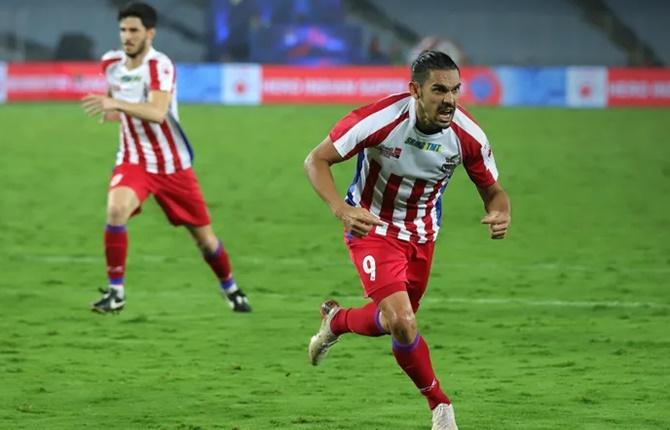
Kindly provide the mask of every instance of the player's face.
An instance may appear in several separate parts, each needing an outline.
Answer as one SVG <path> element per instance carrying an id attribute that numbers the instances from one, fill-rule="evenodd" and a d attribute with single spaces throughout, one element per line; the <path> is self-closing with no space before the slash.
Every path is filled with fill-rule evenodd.
<path id="1" fill-rule="evenodd" d="M 146 29 L 142 23 L 141 19 L 137 17 L 126 17 L 119 22 L 120 37 L 123 49 L 128 57 L 133 58 L 145 52 L 152 41 L 155 31 L 154 29 Z"/>
<path id="2" fill-rule="evenodd" d="M 417 82 L 410 83 L 410 90 L 417 102 L 417 120 L 420 129 L 426 132 L 434 133 L 450 126 L 455 112 L 461 87 L 460 74 L 458 70 L 430 70 L 429 75 L 425 82 L 421 85 Z"/>

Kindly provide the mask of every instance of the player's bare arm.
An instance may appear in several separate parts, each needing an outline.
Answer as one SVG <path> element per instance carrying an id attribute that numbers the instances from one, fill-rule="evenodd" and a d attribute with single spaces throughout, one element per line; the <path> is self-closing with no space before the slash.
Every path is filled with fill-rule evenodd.
<path id="1" fill-rule="evenodd" d="M 101 123 L 108 122 L 119 122 L 120 120 L 120 114 L 118 110 L 110 110 L 108 111 L 103 111 L 99 122 Z M 107 95 L 109 97 L 111 97 L 111 91 L 108 90 Z"/>
<path id="2" fill-rule="evenodd" d="M 482 218 L 481 223 L 488 225 L 490 234 L 492 239 L 504 239 L 511 222 L 511 207 L 509 197 L 502 187 L 497 182 L 486 188 L 477 188 L 488 214 Z"/>
<path id="3" fill-rule="evenodd" d="M 82 100 L 82 105 L 86 113 L 90 116 L 95 116 L 101 114 L 105 114 L 109 112 L 120 111 L 140 119 L 158 123 L 162 123 L 166 118 L 173 94 L 168 92 L 155 90 L 150 92 L 147 102 L 137 103 L 128 102 L 112 98 L 106 95 L 98 94 L 88 94 Z"/>
<path id="4" fill-rule="evenodd" d="M 118 110 L 113 110 L 109 111 L 104 111 L 101 118 L 101 123 L 108 122 L 119 122 L 121 118 L 120 119 L 120 114 Z M 107 95 L 108 97 L 112 97 L 111 90 L 108 90 Z"/>
<path id="5" fill-rule="evenodd" d="M 379 219 L 364 208 L 353 207 L 345 203 L 337 190 L 330 166 L 344 160 L 336 150 L 331 139 L 328 137 L 309 153 L 304 163 L 304 167 L 309 180 L 316 192 L 328 205 L 335 216 L 342 221 L 347 231 L 358 237 L 362 237 L 369 233 L 374 226 L 383 224 Z"/>

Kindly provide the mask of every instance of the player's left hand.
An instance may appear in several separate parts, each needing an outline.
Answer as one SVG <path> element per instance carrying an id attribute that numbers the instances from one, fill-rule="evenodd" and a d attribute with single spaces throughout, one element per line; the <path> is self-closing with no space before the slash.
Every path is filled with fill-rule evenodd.
<path id="1" fill-rule="evenodd" d="M 511 217 L 509 213 L 505 212 L 495 211 L 491 211 L 485 216 L 481 220 L 481 224 L 488 224 L 490 234 L 492 239 L 501 239 L 505 238 L 506 234 L 511 222 Z"/>
<path id="2" fill-rule="evenodd" d="M 114 100 L 106 95 L 98 94 L 88 94 L 81 99 L 81 103 L 84 110 L 89 116 L 94 116 L 99 114 L 105 112 L 111 111 L 115 109 Z"/>

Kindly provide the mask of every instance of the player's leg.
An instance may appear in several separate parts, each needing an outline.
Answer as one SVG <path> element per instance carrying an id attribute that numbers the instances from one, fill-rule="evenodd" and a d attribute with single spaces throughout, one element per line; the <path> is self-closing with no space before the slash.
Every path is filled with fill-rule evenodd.
<path id="1" fill-rule="evenodd" d="M 432 260 L 433 243 L 421 245 L 409 244 L 402 245 L 407 250 L 392 246 L 387 239 L 372 235 L 362 239 L 347 239 L 351 259 L 356 267 L 367 295 L 371 297 L 392 293 L 398 291 L 407 291 L 414 313 L 416 313 L 426 288 Z M 364 306 L 355 308 L 341 308 L 337 302 L 330 300 L 322 305 L 321 312 L 324 319 L 331 315 L 329 325 L 332 333 L 337 336 L 348 333 L 374 337 L 388 334 L 389 330 L 386 320 L 374 300 Z M 411 256 L 408 262 L 405 252 Z"/>
<path id="2" fill-rule="evenodd" d="M 430 408 L 434 409 L 440 403 L 450 403 L 448 397 L 443 393 L 435 376 L 431 363 L 428 345 L 418 331 L 416 319 L 408 294 L 404 292 L 397 292 L 381 300 L 379 304 L 383 317 L 391 333 L 392 339 L 392 350 L 398 364 L 412 380 L 423 395 L 427 398 Z"/>
<path id="3" fill-rule="evenodd" d="M 401 291 L 392 294 L 380 300 L 379 305 L 385 323 L 391 333 L 393 354 L 398 364 L 408 376 L 426 399 L 433 414 L 433 429 L 457 430 L 450 401 L 441 389 L 431 363 L 429 347 L 418 331 L 414 310 L 407 292 Z"/>
<path id="4" fill-rule="evenodd" d="M 393 334 L 393 353 L 398 363 L 413 381 L 427 399 L 433 415 L 433 429 L 457 430 L 453 408 L 443 391 L 432 367 L 428 345 L 418 332 L 414 338 L 410 332 L 411 343 L 398 342 L 398 338 Z M 432 262 L 434 243 L 424 244 L 411 244 L 412 252 L 408 262 L 407 277 L 407 297 L 415 318 L 418 310 L 420 301 L 426 290 Z M 387 320 L 386 315 L 391 315 L 390 311 L 382 312 L 382 319 L 384 324 L 391 326 L 395 324 Z M 407 312 L 406 303 L 403 311 Z M 380 302 L 380 309 L 384 306 Z M 405 341 L 409 340 L 406 336 Z"/>
<path id="5" fill-rule="evenodd" d="M 330 327 L 333 333 L 338 336 L 347 333 L 353 333 L 365 336 L 376 337 L 386 335 L 388 332 L 381 318 L 380 312 L 377 306 L 374 302 L 370 302 L 361 307 L 347 308 L 340 309 L 333 317 L 330 323 Z"/>
<path id="6" fill-rule="evenodd" d="M 133 190 L 128 187 L 119 187 L 111 189 L 108 194 L 107 213 L 107 221 L 104 238 L 108 278 L 110 285 L 123 285 L 128 245 L 127 223 L 132 213 L 139 207 L 140 203 L 138 198 Z"/>
<path id="7" fill-rule="evenodd" d="M 119 311 L 125 306 L 125 296 L 124 281 L 127 255 L 128 251 L 128 234 L 126 226 L 129 219 L 133 214 L 138 212 L 142 201 L 149 194 L 143 177 L 144 173 L 139 166 L 121 165 L 114 169 L 108 193 L 107 203 L 106 224 L 104 236 L 104 245 L 109 289 L 103 291 L 103 297 L 92 304 L 92 310 L 103 313 Z"/>
<path id="8" fill-rule="evenodd" d="M 246 295 L 242 291 L 235 283 L 232 272 L 229 256 L 212 230 L 210 215 L 195 174 L 191 168 L 168 175 L 150 175 L 154 190 L 156 199 L 171 223 L 176 226 L 185 226 L 202 252 L 205 259 L 219 281 L 224 296 L 228 301 L 235 312 L 247 312 L 251 311 Z"/>
<path id="9" fill-rule="evenodd" d="M 251 310 L 247 297 L 237 285 L 233 276 L 232 268 L 229 256 L 222 243 L 214 233 L 210 224 L 202 227 L 187 226 L 188 229 L 202 253 L 205 260 L 219 281 L 222 294 L 227 298 L 233 310 L 237 312 L 250 312 Z"/>
<path id="10" fill-rule="evenodd" d="M 388 333 L 380 316 L 377 305 L 374 301 L 374 294 L 382 290 L 386 291 L 387 295 L 397 291 L 405 290 L 406 253 L 405 246 L 397 241 L 373 234 L 361 238 L 346 237 L 346 241 L 351 259 L 357 270 L 367 296 L 373 298 L 373 302 L 357 308 L 342 308 L 335 300 L 329 300 L 322 304 L 321 309 L 322 322 L 318 332 L 310 340 L 308 351 L 310 359 L 313 365 L 318 365 L 325 357 L 330 349 L 339 339 L 342 334 L 353 333 L 365 336 L 380 336 Z"/>
<path id="11" fill-rule="evenodd" d="M 426 291 L 430 274 L 434 249 L 434 241 L 422 244 L 413 243 L 410 245 L 411 251 L 411 256 L 408 262 L 407 275 L 407 292 L 415 315 L 420 307 L 420 302 Z"/>
<path id="12" fill-rule="evenodd" d="M 342 308 L 333 316 L 330 326 L 333 333 L 338 336 L 347 333 L 353 333 L 365 336 L 381 336 L 389 333 L 388 328 L 373 297 L 384 289 L 386 295 L 399 291 L 405 291 L 406 271 L 407 265 L 406 250 L 407 244 L 402 244 L 397 241 L 373 234 L 362 238 L 347 237 L 345 240 L 348 247 L 351 260 L 356 268 L 367 296 L 373 298 L 372 302 L 358 308 Z"/>

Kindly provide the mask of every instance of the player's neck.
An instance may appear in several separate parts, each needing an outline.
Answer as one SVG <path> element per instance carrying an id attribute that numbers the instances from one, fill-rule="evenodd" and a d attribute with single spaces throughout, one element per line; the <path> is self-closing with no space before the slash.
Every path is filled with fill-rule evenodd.
<path id="1" fill-rule="evenodd" d="M 428 120 L 428 117 L 426 113 L 421 107 L 422 106 L 417 106 L 416 111 L 416 117 L 415 128 L 420 132 L 426 135 L 430 135 L 438 133 L 442 131 L 442 129 L 438 128 Z"/>
<path id="2" fill-rule="evenodd" d="M 128 70 L 131 70 L 141 66 L 146 56 L 152 48 L 152 46 L 148 44 L 142 52 L 132 57 L 127 56 L 127 59 L 125 65 Z"/>
<path id="3" fill-rule="evenodd" d="M 420 132 L 426 135 L 430 135 L 442 132 L 442 129 L 430 124 L 428 121 L 425 121 L 417 115 L 417 120 L 415 124 L 415 128 Z"/>

